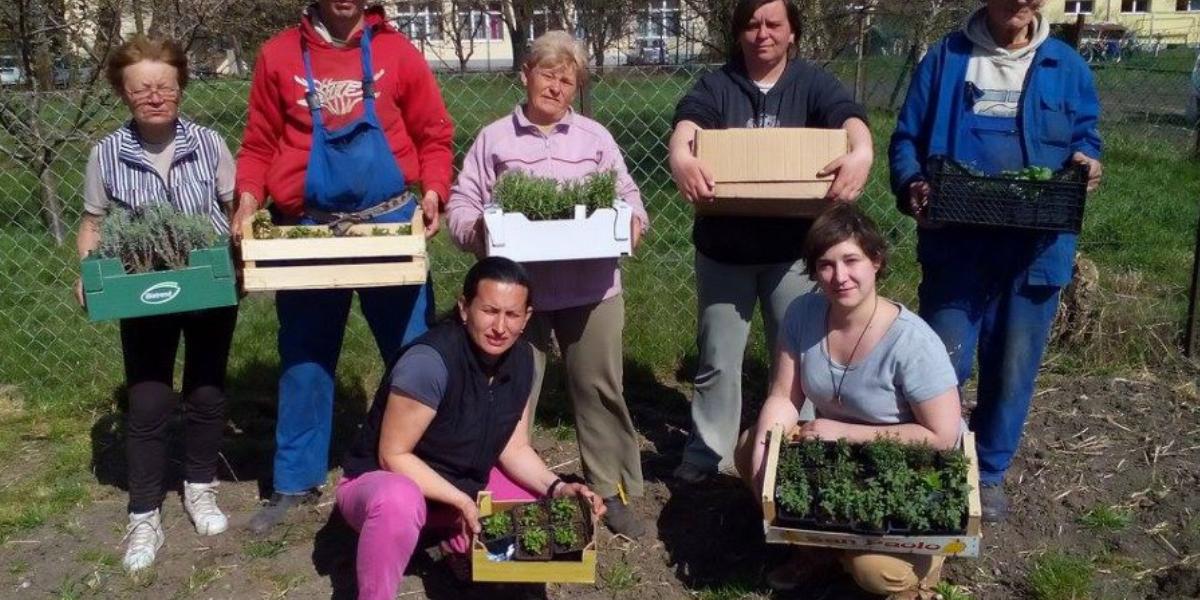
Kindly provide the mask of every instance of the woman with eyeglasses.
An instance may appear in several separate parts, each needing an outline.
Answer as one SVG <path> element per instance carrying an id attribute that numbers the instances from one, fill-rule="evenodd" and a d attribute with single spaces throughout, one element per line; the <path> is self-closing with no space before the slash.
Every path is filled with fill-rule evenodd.
<path id="1" fill-rule="evenodd" d="M 172 377 L 181 334 L 185 342 L 182 398 L 186 405 L 184 421 L 183 507 L 200 535 L 215 535 L 227 529 L 227 519 L 216 504 L 217 462 L 224 424 L 226 365 L 237 317 L 237 306 L 121 320 L 120 332 L 128 398 L 126 441 L 129 498 L 124 567 L 132 572 L 150 566 L 165 540 L 160 515 L 167 447 L 167 425 L 177 406 Z M 206 216 L 220 235 L 229 235 L 229 209 L 234 193 L 234 159 L 220 134 L 180 117 L 179 106 L 189 77 L 186 53 L 175 42 L 138 36 L 117 49 L 108 61 L 105 76 L 133 118 L 93 146 L 86 167 L 83 218 L 76 242 L 81 259 L 99 246 L 102 221 L 115 210 L 135 213 L 165 202 L 181 213 Z M 76 281 L 76 300 L 83 304 L 81 284 Z"/>

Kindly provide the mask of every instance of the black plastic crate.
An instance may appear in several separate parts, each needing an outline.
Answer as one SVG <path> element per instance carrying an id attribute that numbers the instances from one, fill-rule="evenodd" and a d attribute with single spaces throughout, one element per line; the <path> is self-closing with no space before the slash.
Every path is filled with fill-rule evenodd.
<path id="1" fill-rule="evenodd" d="M 1072 165 L 1057 172 L 1047 181 L 1029 181 L 997 176 L 981 176 L 945 157 L 934 157 L 929 160 L 927 171 L 931 188 L 927 217 L 932 222 L 1076 233 L 1081 231 L 1087 192 L 1087 167 L 1082 165 Z"/>

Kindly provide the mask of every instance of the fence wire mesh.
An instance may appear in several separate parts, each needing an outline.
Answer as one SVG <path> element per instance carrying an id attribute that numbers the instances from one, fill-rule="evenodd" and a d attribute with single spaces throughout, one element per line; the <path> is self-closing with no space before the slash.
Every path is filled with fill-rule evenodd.
<path id="1" fill-rule="evenodd" d="M 1053 363 L 1069 368 L 1151 365 L 1175 353 L 1183 326 L 1200 176 L 1192 155 L 1197 131 L 1188 110 L 1198 101 L 1189 80 L 1194 51 L 1179 48 L 1150 59 L 1097 66 L 1094 72 L 1104 111 L 1101 128 L 1106 143 L 1105 178 L 1101 191 L 1090 198 L 1080 248 L 1084 258 L 1080 284 L 1066 295 Z M 0 89 L 0 376 L 0 386 L 15 386 L 34 396 L 70 397 L 75 391 L 118 385 L 122 374 L 116 325 L 90 323 L 73 300 L 72 287 L 79 271 L 73 237 L 81 213 L 83 172 L 90 146 L 129 117 L 126 108 L 101 88 L 35 93 Z M 615 135 L 652 218 L 652 232 L 636 256 L 623 263 L 628 294 L 627 359 L 657 375 L 688 377 L 686 356 L 694 352 L 695 307 L 690 236 L 692 214 L 673 186 L 665 158 L 674 104 L 710 66 L 612 68 L 593 74 L 580 106 Z M 885 229 L 893 247 L 893 276 L 884 283 L 884 292 L 914 307 L 919 274 L 914 257 L 914 225 L 896 211 L 887 184 L 886 148 L 907 83 L 904 58 L 882 56 L 863 61 L 861 96 L 871 113 L 877 151 L 875 170 L 861 202 Z M 509 112 L 524 96 L 519 81 L 509 73 L 439 74 L 444 97 L 456 125 L 455 150 L 459 160 L 481 127 Z M 187 90 L 181 112 L 189 118 L 220 131 L 236 153 L 246 116 L 247 80 L 195 81 Z M 270 298 L 251 298 L 244 302 L 231 372 L 270 385 L 276 325 Z M 430 250 L 439 306 L 448 306 L 470 261 L 441 234 Z M 362 320 L 353 316 L 342 360 L 364 384 L 378 375 L 379 361 Z M 827 66 L 849 86 L 855 85 L 855 62 L 833 62 Z M 760 334 L 750 352 L 764 355 Z"/>

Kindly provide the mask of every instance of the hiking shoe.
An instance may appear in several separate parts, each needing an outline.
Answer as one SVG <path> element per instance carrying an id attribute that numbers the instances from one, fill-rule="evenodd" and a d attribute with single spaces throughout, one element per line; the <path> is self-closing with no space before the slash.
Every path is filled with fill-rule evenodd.
<path id="1" fill-rule="evenodd" d="M 214 481 L 210 483 L 193 483 L 184 481 L 183 503 L 185 511 L 192 521 L 198 534 L 203 535 L 216 535 L 226 530 L 228 525 L 228 518 L 219 508 L 216 503 L 216 495 L 218 482 Z"/>
<path id="2" fill-rule="evenodd" d="M 1002 482 L 994 484 L 982 484 L 980 488 L 980 497 L 983 521 L 989 523 L 1003 523 L 1007 517 L 1009 510 L 1009 501 L 1004 491 Z"/>
<path id="3" fill-rule="evenodd" d="M 612 496 L 603 500 L 607 509 L 604 519 L 607 526 L 614 534 L 619 534 L 631 539 L 636 539 L 645 534 L 646 530 L 644 523 L 640 520 L 618 496 Z"/>
<path id="4" fill-rule="evenodd" d="M 129 541 L 123 560 L 123 567 L 130 572 L 138 571 L 150 566 L 154 562 L 157 552 L 165 542 L 165 535 L 161 526 L 159 509 L 144 513 L 129 513 L 129 521 L 123 541 Z"/>
<path id="5" fill-rule="evenodd" d="M 703 469 L 691 463 L 684 461 L 673 471 L 673 477 L 681 482 L 689 484 L 697 484 L 702 483 L 714 475 L 713 471 Z"/>
<path id="6" fill-rule="evenodd" d="M 265 534 L 286 519 L 287 513 L 294 507 L 314 502 L 320 495 L 316 490 L 310 490 L 299 494 L 283 494 L 276 491 L 265 504 L 249 521 L 248 528 L 253 534 Z"/>

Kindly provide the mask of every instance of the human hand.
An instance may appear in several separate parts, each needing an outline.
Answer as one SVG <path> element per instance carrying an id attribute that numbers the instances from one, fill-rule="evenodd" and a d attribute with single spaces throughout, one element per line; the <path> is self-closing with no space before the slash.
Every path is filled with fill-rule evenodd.
<path id="1" fill-rule="evenodd" d="M 235 243 L 239 243 L 244 235 L 253 236 L 253 232 L 247 229 L 251 226 L 255 212 L 259 209 L 259 202 L 253 195 L 247 192 L 243 192 L 238 200 L 237 207 L 232 218 L 233 222 L 230 228 L 233 239 Z"/>
<path id="2" fill-rule="evenodd" d="M 74 285 L 74 292 L 76 300 L 80 307 L 86 309 L 86 303 L 84 294 L 83 290 L 82 279 L 78 277 Z"/>
<path id="3" fill-rule="evenodd" d="M 687 155 L 674 158 L 670 161 L 670 165 L 673 179 L 680 192 L 688 202 L 694 203 L 703 202 L 711 202 L 715 196 L 715 181 L 710 169 L 694 156 Z"/>
<path id="4" fill-rule="evenodd" d="M 1086 165 L 1088 171 L 1087 192 L 1093 192 L 1098 188 L 1102 177 L 1103 169 L 1101 162 L 1077 151 L 1072 155 L 1071 162 L 1074 164 Z"/>
<path id="5" fill-rule="evenodd" d="M 844 424 L 834 420 L 821 418 L 817 418 L 802 425 L 799 430 L 799 437 L 806 439 L 814 439 L 826 441 L 834 441 L 846 437 Z"/>
<path id="6" fill-rule="evenodd" d="M 931 191 L 930 185 L 924 180 L 913 181 L 909 186 L 909 207 L 912 215 L 919 227 L 928 228 L 937 228 L 939 225 L 929 221 L 927 213 Z"/>
<path id="7" fill-rule="evenodd" d="M 440 198 L 437 192 L 431 190 L 425 192 L 420 201 L 421 208 L 424 217 L 425 233 L 426 240 L 435 236 L 439 230 L 440 224 Z"/>
<path id="8" fill-rule="evenodd" d="M 593 515 L 598 518 L 605 514 L 607 509 L 601 498 L 589 489 L 586 485 L 578 483 L 564 483 L 556 487 L 553 497 L 567 497 L 576 496 L 583 497 L 591 504 Z"/>
<path id="9" fill-rule="evenodd" d="M 632 220 L 631 229 L 631 248 L 635 251 L 639 247 L 643 234 L 644 225 L 642 221 L 638 216 L 634 216 Z"/>
<path id="10" fill-rule="evenodd" d="M 822 178 L 834 174 L 834 180 L 825 198 L 835 201 L 853 202 L 861 195 L 865 186 L 873 160 L 873 152 L 864 150 L 857 150 L 846 153 L 824 167 L 817 175 Z"/>

